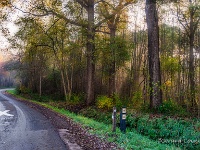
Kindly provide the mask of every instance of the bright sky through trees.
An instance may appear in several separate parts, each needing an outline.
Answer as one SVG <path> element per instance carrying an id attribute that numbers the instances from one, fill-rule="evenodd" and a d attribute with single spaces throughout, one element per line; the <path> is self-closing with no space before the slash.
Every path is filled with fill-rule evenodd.
<path id="1" fill-rule="evenodd" d="M 128 29 L 132 31 L 137 30 L 143 30 L 147 29 L 146 23 L 145 12 L 145 1 L 139 1 L 138 3 L 133 5 L 129 6 L 128 25 Z M 162 16 L 162 13 L 159 13 L 159 23 L 165 23 L 174 26 L 180 26 L 180 25 L 177 20 L 176 14 L 171 11 L 174 6 L 174 4 L 167 4 L 161 6 L 162 10 L 163 11 L 167 12 L 167 16 L 165 13 L 165 16 Z M 8 28 L 11 35 L 13 35 L 17 32 L 18 28 L 14 23 L 14 22 L 17 18 L 25 15 L 24 13 L 19 10 L 15 9 L 8 14 L 8 21 L 5 22 L 1 25 L 5 28 Z M 4 50 L 8 48 L 9 46 L 9 44 L 6 39 L 0 31 L 0 50 Z M 15 5 L 16 7 L 24 11 L 26 11 L 27 7 L 26 6 L 26 2 L 22 1 L 24 2 L 22 4 L 21 0 L 18 0 L 18 3 L 16 0 Z"/>
<path id="2" fill-rule="evenodd" d="M 138 3 L 131 6 L 129 6 L 128 25 L 128 29 L 133 31 L 136 27 L 137 28 L 136 30 L 146 29 L 145 14 L 145 2 L 143 1 L 138 2 Z M 18 28 L 14 23 L 14 22 L 17 18 L 22 16 L 25 15 L 24 13 L 19 10 L 14 9 L 9 15 L 9 21 L 4 22 L 3 27 L 5 27 L 9 29 L 11 35 L 13 35 L 18 29 Z M 163 21 L 167 21 L 164 23 L 170 24 L 172 25 L 175 21 L 177 25 L 177 23 L 175 15 L 173 15 L 170 11 L 169 14 L 163 18 L 163 16 L 160 16 L 160 21 L 165 22 Z M 8 47 L 9 45 L 5 37 L 0 33 L 0 49 L 4 49 Z M 162 7 L 163 10 L 168 11 L 174 6 L 172 5 L 167 4 L 167 6 Z M 20 2 L 16 2 L 16 7 L 22 9 L 23 11 L 27 9 L 25 7 L 24 9 Z"/>
<path id="3" fill-rule="evenodd" d="M 139 3 L 129 6 L 129 13 L 128 17 L 129 19 L 128 23 L 128 27 L 130 30 L 134 30 L 135 29 L 135 25 L 141 29 L 146 29 L 145 14 L 145 5 L 144 1 L 137 2 Z M 8 27 L 11 34 L 15 33 L 17 31 L 17 27 L 14 25 L 14 21 L 20 16 L 22 16 L 25 14 L 19 10 L 14 10 L 9 16 L 9 21 L 8 21 L 4 23 L 4 27 Z M 164 18 L 160 18 L 160 22 L 162 19 L 168 22 L 165 23 L 170 24 L 174 23 L 172 21 L 174 17 L 174 22 L 176 19 L 175 15 L 173 15 L 170 11 L 169 14 L 164 16 Z M 171 4 L 166 4 L 166 6 L 162 6 L 162 9 L 166 11 L 168 11 L 174 6 Z M 26 10 L 27 9 L 22 7 L 24 6 L 20 5 L 21 3 L 17 2 L 19 3 L 16 3 L 16 7 L 22 9 L 22 10 Z M 2 40 L 2 38 L 3 38 L 2 35 L 0 35 Z M 0 49 L 2 46 L 1 44 Z M 5 42 L 4 39 L 3 42 Z"/>

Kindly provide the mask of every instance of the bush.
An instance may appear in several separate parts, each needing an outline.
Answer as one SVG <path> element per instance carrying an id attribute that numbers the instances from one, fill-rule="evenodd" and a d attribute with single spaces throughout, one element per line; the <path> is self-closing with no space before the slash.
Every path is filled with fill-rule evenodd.
<path id="1" fill-rule="evenodd" d="M 97 101 L 96 104 L 97 108 L 107 111 L 112 111 L 112 110 L 114 106 L 114 104 L 113 99 L 106 96 L 101 96 L 97 97 Z"/>
<path id="2" fill-rule="evenodd" d="M 15 91 L 16 95 L 22 94 L 21 93 L 21 91 L 20 86 L 17 86 L 15 89 Z"/>
<path id="3" fill-rule="evenodd" d="M 99 122 L 102 122 L 106 124 L 111 124 L 112 122 L 112 120 L 111 113 L 101 112 L 94 108 L 90 107 L 83 109 L 79 112 L 79 113 L 84 116 L 90 118 L 91 118 Z"/>
<path id="4" fill-rule="evenodd" d="M 122 99 L 118 96 L 120 95 L 115 94 L 111 97 L 103 96 L 98 96 L 97 99 L 96 104 L 97 108 L 105 111 L 111 112 L 113 110 L 113 106 L 114 107 L 118 108 L 116 109 L 119 110 L 123 107 L 121 106 L 128 106 L 128 101 L 124 99 Z"/>
<path id="5" fill-rule="evenodd" d="M 123 105 L 126 105 L 124 100 L 123 102 L 122 99 L 120 99 L 119 95 L 115 94 L 114 94 L 113 98 L 113 102 L 114 106 L 118 109 L 121 109 Z"/>
<path id="6" fill-rule="evenodd" d="M 16 89 L 16 94 L 29 94 L 33 92 L 28 88 L 24 86 L 17 86 Z"/>
<path id="7" fill-rule="evenodd" d="M 84 101 L 84 99 L 82 95 L 72 94 L 72 95 L 69 101 L 69 104 L 74 105 L 82 104 Z"/>
<path id="8" fill-rule="evenodd" d="M 186 111 L 180 106 L 175 102 L 170 99 L 171 100 L 165 101 L 164 101 L 162 105 L 158 108 L 158 111 L 163 114 L 170 115 L 176 115 L 183 116 L 187 115 Z"/>
<path id="9" fill-rule="evenodd" d="M 132 104 L 132 107 L 136 109 L 137 110 L 141 110 L 142 109 L 143 99 L 141 91 L 137 91 L 139 92 L 135 92 L 132 98 L 132 102 L 131 100 Z"/>

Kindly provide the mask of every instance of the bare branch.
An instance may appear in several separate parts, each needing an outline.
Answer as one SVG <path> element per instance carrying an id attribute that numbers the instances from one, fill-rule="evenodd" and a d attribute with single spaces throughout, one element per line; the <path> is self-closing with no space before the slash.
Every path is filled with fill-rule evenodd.
<path id="1" fill-rule="evenodd" d="M 70 19 L 61 14 L 58 13 L 52 10 L 51 10 L 47 12 L 49 12 L 49 13 L 54 15 L 57 16 L 57 17 L 62 19 L 69 23 L 74 25 L 83 27 L 87 27 L 87 23 L 86 25 L 85 23 L 73 20 Z"/>
<path id="2" fill-rule="evenodd" d="M 31 13 L 31 11 L 29 12 L 23 10 L 13 5 L 11 6 L 18 10 L 26 14 L 27 14 L 37 17 L 41 17 L 51 15 L 51 14 L 57 16 L 59 18 L 64 20 L 69 23 L 74 25 L 83 27 L 87 27 L 87 24 L 85 24 L 82 22 L 74 20 L 72 20 L 68 18 L 63 15 L 56 12 L 52 10 L 47 10 L 46 8 L 40 9 L 42 10 L 46 13 L 40 14 Z"/>
<path id="3" fill-rule="evenodd" d="M 46 31 L 47 33 L 48 31 L 49 30 L 61 19 L 57 19 Z"/>
<path id="4" fill-rule="evenodd" d="M 38 17 L 48 16 L 49 15 L 48 12 L 47 12 L 43 14 L 36 14 L 29 12 L 23 10 L 13 5 L 11 6 L 25 14 L 28 14 L 33 16 Z"/>

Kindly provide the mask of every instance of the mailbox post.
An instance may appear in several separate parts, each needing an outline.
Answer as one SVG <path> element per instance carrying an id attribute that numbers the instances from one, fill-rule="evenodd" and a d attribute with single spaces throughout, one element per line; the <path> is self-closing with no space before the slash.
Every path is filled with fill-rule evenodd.
<path id="1" fill-rule="evenodd" d="M 120 128 L 121 132 L 125 133 L 126 131 L 126 109 L 127 108 L 123 107 L 120 113 Z"/>

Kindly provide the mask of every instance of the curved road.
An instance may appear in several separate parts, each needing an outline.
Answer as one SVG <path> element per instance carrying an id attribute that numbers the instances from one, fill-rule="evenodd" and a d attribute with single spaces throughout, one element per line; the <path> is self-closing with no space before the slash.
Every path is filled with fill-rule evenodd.
<path id="1" fill-rule="evenodd" d="M 35 110 L 29 107 L 2 94 L 4 90 L 0 90 L 0 150 L 65 150 L 68 148 L 67 147 L 61 139 L 58 132 L 46 118 Z"/>

